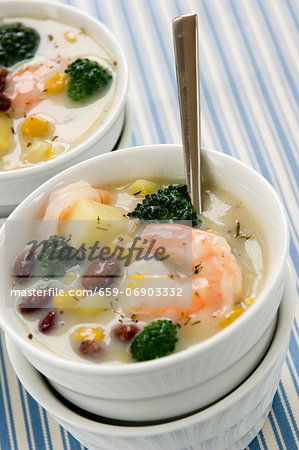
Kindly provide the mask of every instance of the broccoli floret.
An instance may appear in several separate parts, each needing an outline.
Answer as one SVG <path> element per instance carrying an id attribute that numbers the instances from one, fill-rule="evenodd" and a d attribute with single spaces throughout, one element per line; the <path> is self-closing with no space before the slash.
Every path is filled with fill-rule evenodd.
<path id="1" fill-rule="evenodd" d="M 134 339 L 130 346 L 130 350 L 133 357 L 136 361 L 144 361 L 159 358 L 165 356 L 174 351 L 177 340 L 176 333 L 177 335 L 177 327 L 172 321 L 164 319 L 166 320 L 158 320 L 153 322 L 146 326 L 142 332 Z"/>
<path id="2" fill-rule="evenodd" d="M 37 257 L 37 259 L 40 263 L 40 267 L 44 273 L 45 276 L 50 277 L 59 277 L 63 276 L 68 269 L 75 265 L 74 248 L 68 245 L 66 240 L 64 237 L 60 237 L 53 235 L 46 241 L 44 243 L 40 252 Z"/>
<path id="3" fill-rule="evenodd" d="M 25 26 L 21 23 L 16 23 L 5 24 L 0 26 L 0 65 L 9 67 L 23 60 L 33 57 L 39 44 L 40 36 L 35 29 Z"/>
<path id="4" fill-rule="evenodd" d="M 170 185 L 164 189 L 160 189 L 155 193 L 147 195 L 141 203 L 138 203 L 134 211 L 128 213 L 128 217 L 144 220 L 188 220 L 192 221 L 192 225 L 195 226 L 200 225 L 201 221 L 200 217 L 197 214 L 191 203 L 186 185 Z"/>
<path id="5" fill-rule="evenodd" d="M 65 73 L 69 74 L 69 78 L 67 82 L 67 92 L 70 99 L 74 101 L 81 101 L 95 93 L 101 91 L 108 86 L 109 82 L 113 79 L 111 73 L 105 68 L 101 66 L 95 61 L 90 60 L 86 58 L 82 59 L 80 58 L 69 64 L 65 72 Z"/>

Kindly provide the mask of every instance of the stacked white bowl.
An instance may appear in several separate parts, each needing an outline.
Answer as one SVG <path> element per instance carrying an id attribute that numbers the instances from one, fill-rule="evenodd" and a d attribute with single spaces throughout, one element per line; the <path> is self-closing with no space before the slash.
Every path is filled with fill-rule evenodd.
<path id="1" fill-rule="evenodd" d="M 203 172 L 210 183 L 216 182 L 226 190 L 236 192 L 238 197 L 254 215 L 263 237 L 263 245 L 268 262 L 262 288 L 255 302 L 249 310 L 227 328 L 203 342 L 182 351 L 157 360 L 125 365 L 92 365 L 65 359 L 46 350 L 33 340 L 29 340 L 13 309 L 5 306 L 4 283 L 0 283 L 0 324 L 16 343 L 33 366 L 45 375 L 58 392 L 75 404 L 93 413 L 119 420 L 163 420 L 186 414 L 209 405 L 226 395 L 246 379 L 258 365 L 269 347 L 275 327 L 277 311 L 281 300 L 284 287 L 286 262 L 288 251 L 288 227 L 283 208 L 277 195 L 271 185 L 261 176 L 238 160 L 214 151 L 203 150 Z M 52 178 L 27 197 L 11 215 L 8 220 L 32 220 L 40 218 L 40 212 L 50 192 L 59 184 L 60 186 L 83 179 L 95 186 L 127 183 L 130 179 L 143 178 L 180 179 L 184 177 L 182 150 L 179 146 L 168 145 L 162 146 L 157 145 L 132 148 L 100 156 L 81 163 Z M 4 235 L 3 229 L 0 238 L 0 276 L 5 276 L 3 255 Z"/>
<path id="2" fill-rule="evenodd" d="M 193 448 L 197 450 L 243 450 L 254 438 L 262 427 L 271 408 L 273 397 L 278 386 L 282 367 L 288 349 L 290 332 L 293 322 L 297 296 L 294 277 L 288 267 L 286 273 L 286 282 L 282 301 L 279 310 L 277 326 L 272 343 L 263 360 L 249 378 L 230 394 L 213 405 L 197 413 L 178 420 L 150 426 L 141 426 L 137 423 L 126 426 L 111 422 L 110 424 L 100 418 L 91 417 L 71 405 L 66 405 L 50 388 L 44 377 L 30 365 L 14 341 L 7 337 L 7 347 L 10 359 L 16 373 L 22 383 L 35 400 L 39 402 L 54 418 L 85 446 L 91 450 L 102 449 L 116 450 L 120 448 L 127 450 L 155 450 L 161 450 Z"/>

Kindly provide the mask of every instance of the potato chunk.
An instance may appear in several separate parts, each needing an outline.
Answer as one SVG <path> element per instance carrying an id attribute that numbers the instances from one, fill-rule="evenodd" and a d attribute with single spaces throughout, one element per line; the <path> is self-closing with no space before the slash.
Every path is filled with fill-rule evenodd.
<path id="1" fill-rule="evenodd" d="M 134 182 L 130 185 L 128 186 L 127 191 L 130 195 L 132 195 L 136 197 L 144 197 L 149 194 L 151 194 L 157 190 L 157 186 L 156 183 L 143 179 L 139 179 Z"/>
<path id="2" fill-rule="evenodd" d="M 113 237 L 125 233 L 127 234 L 134 229 L 134 222 L 126 217 L 126 211 L 121 208 L 108 205 L 94 201 L 89 199 L 79 198 L 61 223 L 60 228 L 60 234 L 64 236 L 71 236 L 70 244 L 79 249 L 81 244 L 85 243 L 87 248 L 98 240 L 101 245 L 111 241 Z"/>
<path id="3" fill-rule="evenodd" d="M 52 155 L 52 146 L 51 144 L 41 140 L 35 140 L 28 149 L 26 153 L 27 161 L 31 163 L 37 163 L 42 161 L 46 161 L 50 159 Z"/>
<path id="4" fill-rule="evenodd" d="M 4 113 L 0 113 L 0 157 L 6 155 L 11 152 L 14 148 L 16 143 L 13 131 L 13 122 L 11 118 L 6 114 Z"/>

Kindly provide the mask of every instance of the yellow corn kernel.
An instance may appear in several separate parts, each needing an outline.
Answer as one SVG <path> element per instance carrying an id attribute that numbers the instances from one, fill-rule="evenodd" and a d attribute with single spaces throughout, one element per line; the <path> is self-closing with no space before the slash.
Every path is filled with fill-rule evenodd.
<path id="1" fill-rule="evenodd" d="M 138 179 L 140 180 L 137 180 L 127 187 L 127 192 L 131 195 L 135 196 L 136 197 L 143 197 L 146 195 L 151 194 L 157 190 L 157 186 L 156 183 L 143 179 Z"/>
<path id="2" fill-rule="evenodd" d="M 130 289 L 135 290 L 133 289 L 142 287 L 144 281 L 144 275 L 139 273 L 135 273 L 137 274 L 131 275 L 129 276 L 129 280 L 127 284 L 127 288 Z"/>
<path id="3" fill-rule="evenodd" d="M 76 274 L 71 272 L 70 272 L 66 274 L 65 277 L 66 279 L 70 279 L 72 280 L 76 278 Z"/>
<path id="4" fill-rule="evenodd" d="M 46 80 L 44 84 L 44 91 L 48 94 L 56 94 L 61 92 L 65 89 L 65 85 L 66 75 L 63 73 L 56 73 L 56 74 Z"/>
<path id="5" fill-rule="evenodd" d="M 51 158 L 52 156 L 52 146 L 50 143 L 40 140 L 36 140 L 26 149 L 25 156 L 27 161 L 33 163 L 37 163 L 41 161 L 45 161 Z"/>
<path id="6" fill-rule="evenodd" d="M 76 307 L 71 310 L 73 314 L 74 313 L 75 313 L 81 316 L 83 315 L 86 316 L 93 317 L 98 315 L 104 311 L 108 309 L 104 308 L 83 307 Z"/>
<path id="7" fill-rule="evenodd" d="M 79 301 L 84 297 L 83 295 L 79 296 L 70 295 L 70 291 L 64 291 L 64 293 L 63 294 L 59 294 L 53 298 L 53 306 L 56 308 L 77 308 Z"/>
<path id="8" fill-rule="evenodd" d="M 73 336 L 74 340 L 79 341 L 83 341 L 87 339 L 91 339 L 99 341 L 103 340 L 105 336 L 103 330 L 98 328 L 84 326 L 76 330 L 73 334 Z"/>
<path id="9" fill-rule="evenodd" d="M 30 117 L 29 117 L 23 122 L 22 127 L 22 132 L 23 136 L 28 137 L 42 137 L 48 134 L 49 130 L 49 122 L 40 118 L 32 116 Z"/>
<path id="10" fill-rule="evenodd" d="M 76 34 L 72 31 L 68 31 L 64 33 L 64 36 L 67 41 L 71 43 L 73 43 L 77 41 L 77 39 Z"/>
<path id="11" fill-rule="evenodd" d="M 4 113 L 0 113 L 0 157 L 5 155 L 9 153 L 14 149 L 15 145 L 15 140 L 13 130 L 13 122 L 11 118 L 6 114 Z"/>
<path id="12" fill-rule="evenodd" d="M 224 328 L 231 324 L 234 321 L 244 313 L 244 309 L 239 307 L 235 307 L 222 318 L 219 323 L 221 328 Z"/>
<path id="13" fill-rule="evenodd" d="M 253 298 L 247 298 L 244 300 L 244 304 L 247 306 L 251 306 L 255 301 L 255 299 Z"/>

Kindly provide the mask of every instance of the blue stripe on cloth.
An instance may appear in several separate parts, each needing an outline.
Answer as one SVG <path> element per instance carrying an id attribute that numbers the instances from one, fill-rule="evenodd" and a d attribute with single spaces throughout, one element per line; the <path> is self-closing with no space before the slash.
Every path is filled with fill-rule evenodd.
<path id="1" fill-rule="evenodd" d="M 0 428 L 1 446 L 3 446 L 5 442 L 7 446 L 7 450 L 10 450 L 11 447 L 10 442 L 10 438 L 8 428 L 7 418 L 5 413 L 4 394 L 2 390 L 2 386 L 0 384 L 0 409 L 1 413 Z"/>
<path id="2" fill-rule="evenodd" d="M 247 52 L 249 56 L 261 89 L 263 93 L 268 107 L 268 111 L 273 119 L 275 126 L 278 121 L 278 118 L 275 112 L 266 87 L 266 83 L 264 81 L 256 60 L 253 53 L 251 46 L 244 30 L 240 23 L 242 23 L 241 19 L 234 3 L 232 0 L 230 0 L 231 9 L 235 17 L 237 25 L 246 47 Z M 274 175 L 270 175 L 268 166 L 271 166 L 271 161 L 268 154 L 268 151 L 264 151 L 264 149 L 260 149 L 260 151 L 255 151 L 256 156 L 263 175 L 270 181 L 275 181 L 276 186 L 280 189 L 281 193 L 283 191 L 280 179 L 278 175 L 272 172 Z M 293 230 L 297 238 L 299 235 L 299 230 L 297 230 L 297 224 L 294 223 L 287 203 L 285 203 L 289 217 Z M 285 137 L 281 143 L 282 147 L 286 149 L 290 147 L 288 147 Z M 278 131 L 282 131 L 280 124 L 278 130 Z M 284 147 L 283 141 L 287 145 Z M 294 168 L 296 171 L 296 164 Z M 256 148 L 259 149 L 258 145 Z M 293 243 L 290 245 L 294 245 Z"/>
<path id="3" fill-rule="evenodd" d="M 45 428 L 48 442 L 50 450 L 54 450 L 53 449 L 51 438 L 49 427 L 48 418 L 45 410 L 43 408 L 42 412 L 45 425 Z"/>
<path id="4" fill-rule="evenodd" d="M 299 92 L 294 81 L 283 53 L 278 40 L 276 36 L 272 25 L 264 7 L 263 2 L 256 2 L 261 11 L 268 30 L 271 36 L 272 42 L 273 43 L 281 65 L 283 70 L 283 74 L 284 74 L 287 81 L 294 97 L 294 99 L 298 105 L 299 99 Z"/>
<path id="5" fill-rule="evenodd" d="M 282 131 L 282 127 L 278 123 L 278 118 L 276 114 L 264 80 L 255 57 L 252 49 L 250 43 L 249 39 L 244 29 L 241 25 L 241 19 L 238 11 L 234 2 L 231 0 L 230 1 L 231 10 L 235 18 L 235 23 L 237 24 L 239 31 L 244 43 L 253 68 L 261 90 L 263 94 L 267 106 L 267 110 L 271 116 L 274 123 L 276 127 L 278 124 L 278 132 Z M 270 163 L 269 159 L 266 154 L 267 162 L 268 164 L 265 163 L 264 157 L 260 151 L 255 151 L 257 159 L 262 170 L 263 175 L 270 181 L 273 179 L 269 172 L 268 166 Z M 287 140 L 284 135 L 282 142 L 282 146 L 288 147 Z M 246 112 L 245 108 L 242 108 L 243 113 L 242 115 L 248 123 L 246 116 Z M 278 176 L 276 174 L 275 180 L 278 185 L 280 184 Z M 259 149 L 257 142 L 253 147 L 253 149 Z M 250 127 L 250 135 L 254 132 Z"/>
<path id="6" fill-rule="evenodd" d="M 46 449 L 46 447 L 42 426 L 40 413 L 39 406 L 36 401 L 32 398 L 30 394 L 26 392 L 26 397 L 28 404 L 33 433 L 34 443 L 36 448 L 39 449 Z"/>
<path id="7" fill-rule="evenodd" d="M 159 26 L 158 25 L 157 19 L 150 1 L 146 1 L 146 6 L 150 12 L 150 16 L 152 20 L 154 28 L 156 32 L 163 55 L 163 58 L 167 66 L 168 72 L 169 77 L 171 82 L 172 91 L 176 96 L 177 89 L 175 73 L 173 69 L 173 54 L 166 51 L 165 42 L 161 31 Z"/>
<path id="8" fill-rule="evenodd" d="M 200 82 L 201 80 L 201 92 L 205 98 L 207 105 L 207 109 L 206 109 L 209 114 L 212 123 L 214 124 L 215 130 L 217 130 L 218 138 L 221 146 L 220 150 L 228 154 L 232 154 L 232 148 L 228 143 L 225 136 L 223 128 L 224 124 L 223 118 L 218 117 L 217 110 L 214 106 L 205 78 L 205 76 L 202 72 Z M 174 0 L 174 4 L 176 5 L 177 11 L 178 15 L 184 14 L 177 0 Z"/>
<path id="9" fill-rule="evenodd" d="M 29 428 L 29 419 L 26 412 L 25 401 L 24 397 L 26 394 L 27 393 L 19 381 L 18 383 L 20 396 L 21 400 L 22 410 L 24 418 L 25 425 L 26 431 L 26 435 L 28 443 L 28 446 L 29 450 L 31 450 L 33 449 L 33 445 Z"/>
<path id="10" fill-rule="evenodd" d="M 136 55 L 139 61 L 143 60 L 142 59 L 141 51 L 139 48 L 137 41 L 133 32 L 133 25 L 130 20 L 127 10 L 123 2 L 119 2 L 123 15 L 127 23 L 128 30 L 134 49 Z M 140 62 L 139 67 L 140 71 L 145 84 L 147 95 L 148 93 L 150 107 L 153 117 L 158 117 L 158 111 L 155 104 L 152 99 L 153 97 L 151 90 L 151 84 L 147 77 L 146 72 L 142 64 Z M 161 124 L 159 120 L 156 120 L 155 122 L 158 135 L 160 143 L 166 143 L 165 135 Z"/>
<path id="11" fill-rule="evenodd" d="M 258 438 L 256 438 L 250 443 L 249 448 L 251 450 L 261 450 L 261 448 L 258 441 Z"/>
<path id="12" fill-rule="evenodd" d="M 63 448 L 66 449 L 67 447 L 67 441 L 65 436 L 66 432 L 64 428 L 60 425 L 59 427 L 60 429 L 60 433 L 63 444 Z"/>
<path id="13" fill-rule="evenodd" d="M 277 411 L 277 404 L 275 401 L 275 400 L 278 395 L 277 392 L 276 394 L 273 401 L 273 408 L 269 415 L 269 420 L 272 427 L 276 442 L 280 450 L 282 450 L 286 447 L 283 447 L 283 444 L 279 435 L 277 427 L 274 420 L 274 414 L 275 416 L 274 409 L 274 408 L 276 405 L 275 412 Z"/>
<path id="14" fill-rule="evenodd" d="M 274 427 L 277 431 L 277 435 L 275 434 L 276 439 L 281 442 L 279 437 L 278 439 L 278 429 L 283 440 L 284 446 L 288 449 L 297 448 L 297 445 L 291 429 L 283 407 L 279 392 L 277 392 L 274 398 L 273 403 L 273 407 L 275 410 L 275 415 L 278 426 L 278 428 Z"/>
<path id="15" fill-rule="evenodd" d="M 259 434 L 259 437 L 262 443 L 263 447 L 264 448 L 266 449 L 267 447 L 266 442 L 263 431 L 262 430 Z"/>
<path id="16" fill-rule="evenodd" d="M 69 442 L 70 445 L 72 450 L 81 450 L 81 444 L 68 432 L 67 434 Z"/>
<path id="17" fill-rule="evenodd" d="M 285 4 L 286 4 L 288 8 L 290 13 L 290 17 L 294 24 L 296 29 L 298 30 L 299 28 L 299 18 L 297 21 L 296 18 L 296 14 L 294 9 L 293 8 L 291 0 L 285 0 Z M 299 16 L 299 9 L 298 11 L 298 18 Z M 297 2 L 297 8 L 298 6 L 298 0 Z"/>
<path id="18" fill-rule="evenodd" d="M 15 428 L 14 420 L 14 416 L 12 411 L 12 407 L 10 397 L 7 378 L 6 367 L 5 362 L 3 356 L 2 341 L 2 337 L 0 340 L 0 355 L 1 365 L 3 376 L 3 380 L 7 402 L 7 404 L 9 419 L 11 427 L 11 431 L 13 442 L 12 442 L 14 450 L 18 448 L 17 444 Z M 5 420 L 4 425 L 6 424 L 6 427 L 8 431 L 8 426 L 7 419 L 5 416 Z M 1 399 L 4 400 L 4 395 L 3 391 L 0 396 Z M 7 443 L 11 442 L 10 441 L 10 435 L 8 439 L 7 438 Z M 1 422 L 0 424 L 0 429 L 1 427 Z"/>
<path id="19" fill-rule="evenodd" d="M 284 387 L 282 383 L 280 383 L 280 391 L 282 395 L 284 403 L 287 409 L 288 415 L 289 413 L 290 420 L 294 428 L 295 435 L 294 438 L 295 439 L 299 440 L 299 430 L 296 423 L 296 419 L 295 418 L 288 399 L 286 395 L 286 393 Z M 290 431 L 289 429 L 290 434 L 294 434 L 293 433 L 290 428 Z M 286 419 L 288 423 L 288 419 L 286 417 Z M 280 419 L 279 421 L 281 423 L 282 423 Z"/>
<path id="20" fill-rule="evenodd" d="M 202 5 L 205 12 L 205 16 L 207 19 L 213 34 L 214 41 L 223 65 L 236 105 L 243 120 L 245 126 L 246 132 L 250 142 L 252 148 L 258 148 L 258 143 L 254 133 L 247 115 L 245 107 L 241 99 L 241 95 L 238 90 L 231 70 L 226 57 L 223 47 L 220 40 L 220 36 L 216 32 L 216 28 L 214 22 L 212 18 L 212 13 L 211 13 L 207 3 L 203 2 Z M 269 176 L 268 172 L 265 176 Z"/>
<path id="21" fill-rule="evenodd" d="M 292 331 L 290 339 L 290 343 L 289 350 L 291 356 L 294 361 L 294 364 L 296 372 L 297 377 L 299 377 L 299 360 L 298 345 L 293 331 Z"/>

